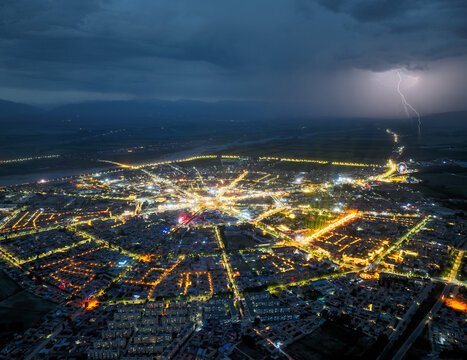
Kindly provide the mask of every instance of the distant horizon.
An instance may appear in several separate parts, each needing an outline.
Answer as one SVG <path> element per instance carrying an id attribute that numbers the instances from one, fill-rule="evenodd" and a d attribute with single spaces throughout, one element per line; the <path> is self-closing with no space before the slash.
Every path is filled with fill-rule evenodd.
<path id="1" fill-rule="evenodd" d="M 51 1 L 43 2 L 16 1 L 7 3 L 2 9 L 0 25 L 0 72 L 2 76 L 0 99 L 44 106 L 95 101 L 153 99 L 192 99 L 210 102 L 223 100 L 260 101 L 269 103 L 284 113 L 329 116 L 388 118 L 467 110 L 467 43 L 465 23 L 467 5 L 461 1 L 428 0 L 424 1 L 352 0 L 328 1 L 322 0 L 268 1 L 266 5 L 244 0 L 229 4 L 209 0 L 198 2 L 183 0 L 175 2 L 69 1 Z"/>
<path id="2" fill-rule="evenodd" d="M 27 106 L 40 111 L 47 112 L 69 106 L 92 105 L 103 104 L 120 103 L 154 105 L 166 103 L 175 104 L 180 103 L 191 104 L 201 104 L 209 106 L 222 105 L 258 105 L 265 105 L 264 110 L 272 110 L 274 105 L 270 101 L 254 100 L 244 100 L 224 99 L 212 100 L 184 98 L 172 99 L 154 98 L 150 99 L 146 98 L 95 100 L 73 101 L 74 102 L 40 104 L 16 101 L 0 98 L 0 113 L 1 111 L 1 102 Z M 280 114 L 275 114 L 266 115 L 262 118 L 267 119 L 275 118 L 278 120 L 284 117 L 288 117 L 300 119 L 318 120 L 322 119 L 339 120 L 339 119 L 346 120 L 375 120 L 382 121 L 389 120 L 411 121 L 403 113 L 393 116 L 364 116 L 340 114 L 321 114 L 317 115 L 311 114 L 290 113 L 284 112 Z M 439 115 L 460 113 L 467 112 L 467 108 L 464 109 L 426 113 L 419 114 L 422 118 Z M 188 112 L 186 115 L 191 116 Z M 268 104 L 271 108 L 267 108 Z M 3 114 L 0 114 L 1 119 Z M 239 121 L 239 119 L 234 120 Z"/>
<path id="3" fill-rule="evenodd" d="M 467 358 L 464 321 L 467 302 L 467 0 L 273 0 L 263 1 L 44 0 L 5 0 L 0 7 L 0 317 L 0 359 L 225 359 L 416 359 Z"/>

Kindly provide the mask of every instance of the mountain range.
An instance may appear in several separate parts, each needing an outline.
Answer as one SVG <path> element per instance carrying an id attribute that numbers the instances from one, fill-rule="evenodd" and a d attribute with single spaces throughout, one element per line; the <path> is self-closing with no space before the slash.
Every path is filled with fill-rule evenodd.
<path id="1" fill-rule="evenodd" d="M 230 101 L 208 102 L 188 100 L 167 101 L 163 100 L 135 100 L 99 101 L 65 104 L 45 109 L 22 103 L 0 100 L 0 125 L 8 127 L 22 123 L 35 124 L 45 121 L 49 124 L 57 124 L 63 122 L 72 122 L 80 126 L 97 124 L 96 120 L 101 125 L 120 123 L 134 124 L 145 123 L 149 121 L 159 122 L 170 121 L 216 121 L 240 121 L 278 119 L 292 119 L 293 117 L 284 115 L 268 103 L 256 101 Z M 433 128 L 442 127 L 467 128 L 467 111 L 459 111 L 446 113 L 430 114 L 422 116 L 422 126 Z M 374 119 L 358 119 L 359 121 L 372 120 Z M 344 119 L 333 119 L 341 122 Z M 316 119 L 317 123 L 324 119 Z M 306 121 L 313 121 L 312 117 Z"/>

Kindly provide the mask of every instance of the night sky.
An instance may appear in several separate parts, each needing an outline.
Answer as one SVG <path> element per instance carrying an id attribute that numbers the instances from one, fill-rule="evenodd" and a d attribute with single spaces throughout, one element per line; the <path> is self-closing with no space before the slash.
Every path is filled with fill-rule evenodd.
<path id="1" fill-rule="evenodd" d="M 467 109 L 467 0 L 238 0 L 234 1 L 176 0 L 165 1 L 149 0 L 1 0 L 0 8 L 0 98 L 37 105 L 57 104 L 93 100 L 150 99 L 240 100 L 264 101 L 292 114 L 387 117 L 405 117 L 397 90 L 397 68 L 401 72 L 403 80 L 401 87 L 408 101 L 423 114 Z"/>

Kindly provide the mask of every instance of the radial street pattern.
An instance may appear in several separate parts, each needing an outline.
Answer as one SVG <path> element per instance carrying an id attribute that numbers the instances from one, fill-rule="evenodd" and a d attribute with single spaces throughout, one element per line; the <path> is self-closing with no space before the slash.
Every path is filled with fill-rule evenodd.
<path id="1" fill-rule="evenodd" d="M 117 310 L 114 321 L 125 319 L 142 319 L 129 334 L 132 344 L 156 341 L 139 334 L 149 320 L 142 320 L 157 313 L 165 321 L 180 321 L 187 326 L 202 326 L 203 321 L 224 315 L 229 323 L 266 324 L 281 321 L 297 321 L 303 317 L 319 325 L 318 317 L 310 320 L 310 311 L 300 312 L 312 304 L 302 299 L 317 291 L 310 288 L 324 280 L 335 290 L 347 281 L 370 283 L 389 276 L 409 279 L 416 276 L 436 282 L 461 282 L 455 278 L 464 254 L 459 253 L 450 273 L 445 276 L 434 266 L 431 254 L 420 247 L 421 238 L 434 231 L 430 226 L 439 226 L 439 220 L 410 204 L 380 195 L 396 187 L 400 191 L 411 178 L 411 172 L 398 174 L 394 159 L 387 162 L 387 166 L 289 158 L 260 157 L 250 158 L 233 155 L 207 155 L 187 159 L 139 165 L 105 162 L 117 167 L 95 173 L 1 188 L 0 194 L 32 197 L 32 202 L 10 213 L 1 223 L 0 255 L 11 267 L 12 274 L 58 303 L 75 309 L 74 316 Z M 289 340 L 275 340 L 266 325 L 251 329 L 269 352 L 284 356 L 291 353 L 282 348 Z M 164 349 L 130 346 L 125 353 L 157 353 Z M 89 357 L 105 356 L 100 344 L 92 346 Z M 60 210 L 50 207 L 44 199 L 65 203 Z M 373 300 L 365 307 L 370 314 L 379 310 Z M 289 306 L 284 293 L 299 301 L 294 307 Z M 433 252 L 448 259 L 449 252 L 440 252 L 438 244 Z M 434 272 L 419 274 L 414 271 L 424 266 Z M 414 264 L 410 272 L 400 270 L 410 261 Z M 318 307 L 332 308 L 332 301 L 328 299 Z M 48 342 L 41 342 L 32 354 L 39 352 Z M 192 307 L 198 309 L 191 316 L 187 311 Z M 182 334 L 182 328 L 177 325 L 175 333 Z M 108 332 L 117 325 L 110 321 Z M 410 291 L 421 291 L 414 284 Z"/>

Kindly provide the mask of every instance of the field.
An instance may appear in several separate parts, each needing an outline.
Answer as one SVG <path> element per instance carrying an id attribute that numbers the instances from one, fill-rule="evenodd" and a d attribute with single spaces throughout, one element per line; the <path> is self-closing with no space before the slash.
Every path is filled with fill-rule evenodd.
<path id="1" fill-rule="evenodd" d="M 339 359 L 355 359 L 360 358 L 363 354 L 364 350 L 367 346 L 365 337 L 355 331 L 327 322 L 322 327 L 315 332 L 303 338 L 288 346 L 285 350 L 290 356 L 297 360 L 301 360 L 312 359 L 316 360 Z"/>
<path id="2" fill-rule="evenodd" d="M 422 180 L 421 185 L 426 193 L 430 193 L 434 196 L 441 199 L 452 198 L 463 199 L 467 199 L 467 189 L 465 185 L 467 178 L 467 168 L 458 166 L 445 165 L 443 166 L 433 166 L 422 169 L 419 173 L 415 175 L 418 179 Z"/>
<path id="3" fill-rule="evenodd" d="M 207 122 L 191 123 L 137 125 L 129 127 L 79 128 L 64 124 L 51 126 L 44 130 L 32 128 L 18 129 L 11 125 L 0 134 L 0 185 L 31 181 L 104 168 L 109 166 L 97 160 L 102 159 L 129 164 L 147 163 L 170 158 L 182 158 L 196 155 L 217 153 L 250 156 L 273 156 L 306 158 L 339 161 L 351 161 L 385 163 L 392 147 L 392 139 L 379 124 L 359 123 L 348 127 L 350 121 L 333 123 L 306 121 L 291 122 L 280 120 L 267 122 Z M 53 158 L 11 162 L 4 162 L 8 160 L 47 156 L 57 156 Z"/>
<path id="4" fill-rule="evenodd" d="M 57 305 L 53 303 L 42 299 L 23 290 L 2 272 L 0 274 L 0 293 L 1 297 L 0 306 L 0 318 L 2 319 L 0 323 L 0 347 L 8 342 L 13 334 L 17 332 L 20 333 L 32 326 Z"/>

